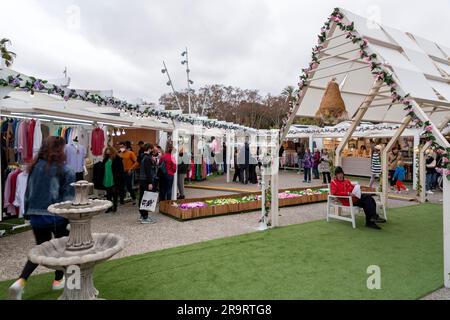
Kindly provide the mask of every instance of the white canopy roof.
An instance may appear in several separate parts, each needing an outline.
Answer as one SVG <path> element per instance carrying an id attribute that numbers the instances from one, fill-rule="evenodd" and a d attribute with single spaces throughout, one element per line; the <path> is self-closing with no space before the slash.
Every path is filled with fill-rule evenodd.
<path id="1" fill-rule="evenodd" d="M 362 17 L 343 9 L 339 9 L 343 16 L 346 23 L 354 22 L 355 32 L 368 40 L 368 49 L 376 53 L 378 58 L 388 70 L 392 72 L 395 79 L 404 92 L 409 93 L 432 121 L 437 123 L 450 113 L 450 51 L 447 47 L 399 30 L 377 24 Z M 375 82 L 369 64 L 359 58 L 359 47 L 346 38 L 344 32 L 337 28 L 333 22 L 328 37 L 329 41 L 318 57 L 322 60 L 317 70 L 312 77 L 297 113 L 298 116 L 314 117 L 328 83 L 334 75 L 337 79 L 349 116 L 353 116 L 366 97 Z M 406 114 L 402 105 L 398 104 L 391 106 L 390 89 L 386 86 L 381 89 L 375 101 L 363 117 L 363 121 L 400 123 Z M 448 24 L 448 20 L 442 22 Z"/>

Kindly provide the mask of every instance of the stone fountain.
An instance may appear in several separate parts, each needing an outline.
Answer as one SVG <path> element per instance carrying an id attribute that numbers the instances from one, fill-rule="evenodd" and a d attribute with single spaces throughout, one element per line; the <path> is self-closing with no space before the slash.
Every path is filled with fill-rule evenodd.
<path id="1" fill-rule="evenodd" d="M 79 181 L 71 184 L 75 189 L 75 196 L 73 200 L 54 204 L 48 207 L 48 212 L 67 218 L 70 222 L 70 235 L 66 237 L 51 240 L 35 247 L 29 253 L 29 259 L 34 263 L 42 265 L 52 269 L 64 271 L 66 280 L 64 291 L 58 300 L 90 300 L 97 299 L 99 292 L 94 286 L 93 277 L 95 265 L 107 260 L 124 248 L 124 239 L 116 235 L 108 233 L 91 233 L 91 221 L 92 217 L 103 212 L 112 206 L 112 202 L 105 200 L 88 200 L 88 190 L 94 185 L 86 181 Z M 74 275 L 74 270 L 79 270 L 80 281 L 70 281 Z"/>

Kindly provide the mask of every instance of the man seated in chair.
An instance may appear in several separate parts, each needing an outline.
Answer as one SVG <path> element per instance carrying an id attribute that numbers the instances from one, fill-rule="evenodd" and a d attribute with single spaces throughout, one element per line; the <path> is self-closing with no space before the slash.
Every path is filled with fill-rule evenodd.
<path id="1" fill-rule="evenodd" d="M 377 229 L 382 229 L 376 224 L 386 222 L 386 220 L 382 218 L 378 215 L 376 211 L 377 207 L 376 203 L 372 196 L 368 194 L 361 194 L 361 198 L 359 199 L 352 194 L 354 186 L 349 180 L 345 178 L 343 170 L 340 166 L 335 168 L 335 176 L 330 185 L 330 191 L 331 195 L 340 196 L 352 196 L 352 201 L 353 205 L 360 207 L 363 209 L 366 216 L 366 227 Z M 350 204 L 348 199 L 344 198 L 339 198 L 340 202 L 345 206 L 349 206 Z"/>

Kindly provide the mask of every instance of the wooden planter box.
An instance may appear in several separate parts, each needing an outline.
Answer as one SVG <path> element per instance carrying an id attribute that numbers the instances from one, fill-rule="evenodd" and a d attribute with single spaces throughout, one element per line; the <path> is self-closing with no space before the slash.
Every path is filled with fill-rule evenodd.
<path id="1" fill-rule="evenodd" d="M 210 197 L 189 199 L 185 199 L 174 201 L 172 200 L 160 201 L 160 212 L 181 220 L 186 220 L 219 215 L 261 210 L 261 200 L 250 201 L 242 203 L 211 206 L 209 205 L 205 207 L 183 210 L 171 204 L 176 203 L 179 205 L 184 203 L 211 200 L 218 199 L 243 197 L 253 195 L 257 196 L 261 194 L 260 192 L 255 192 L 249 193 L 231 195 Z M 283 199 L 279 199 L 279 207 L 291 206 L 296 205 L 325 201 L 327 200 L 327 193 L 323 193 L 316 195 L 300 196 L 292 198 Z M 311 189 L 308 187 L 298 188 L 280 189 L 279 192 L 292 191 L 297 191 Z M 316 189 L 325 188 L 328 186 L 324 185 L 313 188 Z"/>

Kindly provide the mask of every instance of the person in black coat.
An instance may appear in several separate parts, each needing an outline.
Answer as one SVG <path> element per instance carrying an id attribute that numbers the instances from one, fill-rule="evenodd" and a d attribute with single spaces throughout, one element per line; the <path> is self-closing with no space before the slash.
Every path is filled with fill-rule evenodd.
<path id="1" fill-rule="evenodd" d="M 154 146 L 151 144 L 145 144 L 143 147 L 143 151 L 140 168 L 139 177 L 139 191 L 140 189 L 139 203 L 141 203 L 144 195 L 145 191 L 155 192 L 156 190 L 155 178 L 157 174 L 157 169 L 158 169 L 156 156 L 153 154 Z M 143 210 L 139 210 L 141 216 L 140 219 L 141 223 L 146 224 L 155 222 L 154 220 L 148 217 L 148 211 Z"/>

